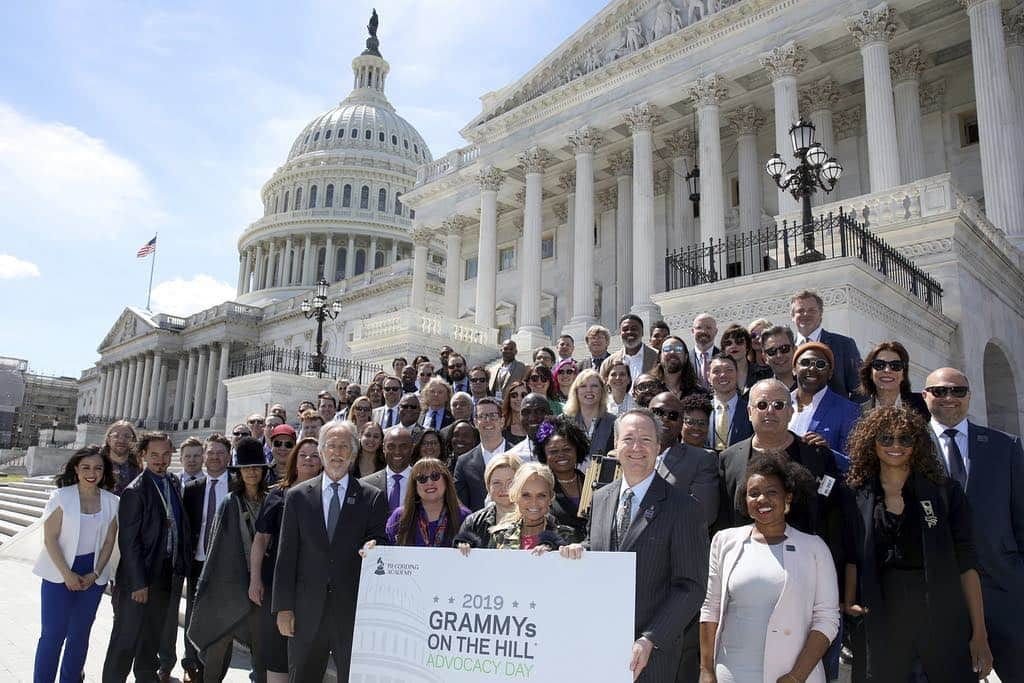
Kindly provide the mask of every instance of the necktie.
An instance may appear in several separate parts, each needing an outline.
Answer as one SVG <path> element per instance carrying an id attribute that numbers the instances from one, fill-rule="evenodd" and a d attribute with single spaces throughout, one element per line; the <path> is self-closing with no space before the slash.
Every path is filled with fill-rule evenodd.
<path id="1" fill-rule="evenodd" d="M 706 388 L 708 387 L 708 351 L 701 352 L 701 382 L 703 387 Z"/>
<path id="2" fill-rule="evenodd" d="M 213 520 L 215 516 L 217 503 L 216 496 L 216 489 L 217 479 L 211 479 L 208 484 L 208 497 L 204 527 L 204 553 L 208 553 L 211 540 L 211 535 Z"/>
<path id="3" fill-rule="evenodd" d="M 949 440 L 949 446 L 947 451 L 949 464 L 949 473 L 951 477 L 960 483 L 962 488 L 966 491 L 967 483 L 967 473 L 965 464 L 962 454 L 956 441 L 958 430 L 951 428 L 944 431 L 943 433 Z"/>
<path id="4" fill-rule="evenodd" d="M 402 478 L 402 474 L 392 474 L 393 483 L 391 492 L 389 496 L 389 509 L 393 510 L 401 505 L 401 492 L 400 485 Z"/>
<path id="5" fill-rule="evenodd" d="M 719 412 L 715 426 L 715 450 L 722 451 L 727 448 L 729 426 L 728 405 L 723 403 L 718 406 Z"/>
<path id="6" fill-rule="evenodd" d="M 387 408 L 386 412 L 387 414 L 385 428 L 389 428 L 393 426 L 394 414 L 394 408 Z"/>
<path id="7" fill-rule="evenodd" d="M 168 531 L 167 537 L 166 550 L 169 557 L 173 560 L 175 555 L 177 536 L 177 525 L 173 513 L 173 507 L 170 490 L 166 477 L 161 479 L 161 488 L 164 500 Z"/>
<path id="8" fill-rule="evenodd" d="M 328 538 L 332 541 L 340 516 L 341 507 L 339 493 L 340 482 L 332 482 L 330 485 L 332 489 L 332 496 L 329 502 L 328 511 L 327 526 Z"/>
<path id="9" fill-rule="evenodd" d="M 442 415 L 441 411 L 436 411 L 433 416 L 432 425 L 435 430 L 440 430 L 441 421 Z"/>
<path id="10" fill-rule="evenodd" d="M 632 512 L 631 508 L 634 495 L 633 491 L 627 487 L 622 496 L 622 502 L 619 509 L 616 520 L 616 532 L 615 547 L 617 550 L 626 535 L 631 522 Z"/>

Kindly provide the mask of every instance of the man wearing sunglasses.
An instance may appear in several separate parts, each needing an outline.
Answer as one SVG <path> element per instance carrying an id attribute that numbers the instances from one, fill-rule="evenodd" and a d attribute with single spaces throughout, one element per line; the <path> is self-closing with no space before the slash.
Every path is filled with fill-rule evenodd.
<path id="1" fill-rule="evenodd" d="M 694 447 L 680 441 L 684 421 L 683 402 L 668 390 L 655 396 L 650 403 L 651 412 L 661 420 L 659 468 L 657 472 L 671 484 L 688 495 L 692 495 L 700 503 L 709 527 L 713 524 L 718 513 L 719 504 L 718 457 L 704 448 Z"/>
<path id="2" fill-rule="evenodd" d="M 809 443 L 829 448 L 840 455 L 837 461 L 841 471 L 845 472 L 849 464 L 845 455 L 847 439 L 862 412 L 858 406 L 832 390 L 829 385 L 835 363 L 831 348 L 819 342 L 808 342 L 797 348 L 794 357 L 794 368 L 797 379 L 797 389 L 792 392 L 794 411 L 789 423 L 789 429 Z"/>
<path id="3" fill-rule="evenodd" d="M 942 368 L 932 372 L 926 379 L 923 395 L 932 417 L 929 424 L 937 452 L 951 478 L 958 480 L 965 490 L 970 504 L 974 541 L 981 580 L 986 625 L 996 673 L 1004 681 L 1024 680 L 1024 614 L 1020 611 L 1024 601 L 1024 495 L 1024 455 L 1019 437 L 972 423 L 967 417 L 971 395 L 968 380 L 962 372 L 953 368 Z"/>
<path id="4" fill-rule="evenodd" d="M 823 300 L 815 291 L 803 290 L 793 295 L 790 300 L 790 308 L 792 320 L 797 330 L 796 343 L 798 347 L 809 341 L 819 342 L 829 347 L 834 355 L 833 373 L 829 385 L 836 393 L 845 398 L 856 399 L 859 382 L 859 370 L 862 362 L 860 353 L 854 340 L 847 336 L 826 330 L 822 328 Z"/>
<path id="5" fill-rule="evenodd" d="M 795 336 L 792 330 L 788 326 L 778 325 L 770 328 L 762 332 L 761 337 L 762 349 L 767 363 L 773 374 L 773 377 L 792 389 L 797 388 L 793 368 L 793 354 L 796 348 Z"/>
<path id="6" fill-rule="evenodd" d="M 387 376 L 382 383 L 382 387 L 385 404 L 372 410 L 372 420 L 381 426 L 383 431 L 399 423 L 398 408 L 402 393 L 402 382 L 398 377 Z"/>

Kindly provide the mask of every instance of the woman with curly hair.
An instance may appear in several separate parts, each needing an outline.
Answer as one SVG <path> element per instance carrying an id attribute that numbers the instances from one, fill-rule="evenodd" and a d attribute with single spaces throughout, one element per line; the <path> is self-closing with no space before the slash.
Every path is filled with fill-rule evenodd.
<path id="1" fill-rule="evenodd" d="M 446 464 L 435 458 L 422 458 L 413 464 L 410 476 L 412 485 L 407 488 L 403 504 L 394 510 L 387 521 L 385 530 L 389 541 L 392 545 L 425 547 L 451 547 L 454 539 L 470 511 L 461 505 L 456 494 L 454 482 Z"/>
<path id="2" fill-rule="evenodd" d="M 551 513 L 560 524 L 573 528 L 575 537 L 581 539 L 586 535 L 586 520 L 578 517 L 578 508 L 583 488 L 584 476 L 579 467 L 589 455 L 590 443 L 586 435 L 573 419 L 563 416 L 545 418 L 538 428 L 535 441 L 538 447 L 536 451 L 539 462 L 548 466 L 554 477 L 554 498 L 551 504 Z M 597 375 L 597 371 L 586 370 L 593 373 Z"/>
<path id="3" fill-rule="evenodd" d="M 118 420 L 109 426 L 105 434 L 104 443 L 100 450 L 101 457 L 108 457 L 112 464 L 115 483 L 112 492 L 119 497 L 129 483 L 135 479 L 142 471 L 142 462 L 135 450 L 137 435 L 133 425 L 128 420 Z"/>
<path id="4" fill-rule="evenodd" d="M 847 561 L 845 572 L 845 613 L 861 624 L 853 632 L 853 681 L 907 681 L 918 660 L 930 683 L 974 682 L 992 671 L 992 656 L 988 645 L 970 516 L 966 497 L 958 482 L 947 477 L 937 456 L 925 422 L 915 411 L 890 406 L 876 408 L 861 419 L 847 442 L 851 465 L 847 477 L 845 544 Z"/>
<path id="5" fill-rule="evenodd" d="M 906 407 L 920 414 L 925 421 L 930 420 L 930 413 L 921 394 L 912 391 L 909 379 L 909 354 L 904 346 L 898 341 L 886 341 L 878 344 L 867 354 L 859 370 L 860 386 L 858 390 L 861 395 L 868 398 L 861 405 L 863 413 L 881 406 Z"/>

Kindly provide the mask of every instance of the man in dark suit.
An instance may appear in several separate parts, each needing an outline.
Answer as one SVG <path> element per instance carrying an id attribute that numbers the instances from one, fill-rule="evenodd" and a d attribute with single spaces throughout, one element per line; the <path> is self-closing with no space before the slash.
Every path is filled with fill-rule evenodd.
<path id="1" fill-rule="evenodd" d="M 718 512 L 719 504 L 718 457 L 706 449 L 693 447 L 680 441 L 683 424 L 683 404 L 672 392 L 663 392 L 654 397 L 650 404 L 651 411 L 661 422 L 660 450 L 658 473 L 672 485 L 695 498 L 700 504 L 709 527 L 713 524 Z"/>
<path id="2" fill-rule="evenodd" d="M 488 493 L 484 477 L 486 466 L 490 458 L 505 451 L 506 443 L 502 435 L 500 404 L 492 397 L 481 398 L 476 407 L 476 420 L 481 442 L 475 447 L 459 457 L 454 470 L 454 483 L 459 500 L 473 512 L 484 507 Z"/>
<path id="3" fill-rule="evenodd" d="M 629 667 L 637 681 L 659 683 L 675 680 L 680 663 L 683 628 L 696 619 L 706 591 L 709 556 L 707 528 L 698 502 L 656 474 L 656 464 L 660 446 L 660 428 L 657 418 L 647 409 L 633 409 L 619 418 L 615 445 L 622 470 L 622 480 L 597 490 L 594 496 L 587 538 L 584 543 L 565 546 L 561 551 L 565 557 L 581 557 L 583 550 L 632 552 L 636 554 L 635 638 Z"/>
<path id="4" fill-rule="evenodd" d="M 158 650 L 169 604 L 175 574 L 186 575 L 190 564 L 189 542 L 190 530 L 182 506 L 177 478 L 166 471 L 171 459 L 172 445 L 169 436 L 162 432 L 147 432 L 142 434 L 136 445 L 145 463 L 145 469 L 123 492 L 120 499 L 118 544 L 120 559 L 116 575 L 117 607 L 102 676 L 104 683 L 122 683 L 133 670 L 136 681 L 158 681 Z"/>
<path id="5" fill-rule="evenodd" d="M 1024 620 L 1020 608 L 1024 603 L 1024 500 L 1024 455 L 1019 437 L 975 424 L 967 419 L 970 397 L 969 383 L 965 375 L 954 368 L 941 368 L 931 373 L 926 380 L 923 395 L 932 417 L 929 424 L 939 454 L 950 475 L 965 487 L 971 510 L 972 524 L 981 581 L 988 641 L 993 655 L 995 671 L 1002 681 L 1024 680 Z"/>
<path id="6" fill-rule="evenodd" d="M 516 356 L 518 351 L 516 343 L 511 339 L 504 342 L 501 346 L 501 361 L 490 370 L 492 381 L 490 389 L 491 395 L 502 398 L 507 387 L 511 382 L 524 379 L 527 371 L 525 364 L 517 360 Z"/>
<path id="7" fill-rule="evenodd" d="M 707 313 L 703 313 L 696 316 L 692 324 L 691 330 L 694 344 L 690 350 L 690 361 L 700 385 L 705 389 L 709 389 L 708 375 L 712 358 L 720 353 L 720 349 L 714 344 L 717 333 L 717 323 L 714 317 Z"/>
<path id="8" fill-rule="evenodd" d="M 287 493 L 282 518 L 279 548 L 275 569 L 272 605 L 280 632 L 288 638 L 289 681 L 322 681 L 329 657 L 332 652 L 339 682 L 348 680 L 361 561 L 358 552 L 368 542 L 384 543 L 387 505 L 383 491 L 349 477 L 348 471 L 357 450 L 357 437 L 350 422 L 333 422 L 324 431 L 319 448 L 324 464 L 323 474 L 293 487 Z"/>
<path id="9" fill-rule="evenodd" d="M 433 377 L 422 387 L 420 393 L 421 397 L 426 404 L 426 408 L 423 412 L 419 421 L 420 425 L 425 428 L 432 428 L 438 431 L 453 423 L 453 417 L 448 407 L 451 397 L 451 387 L 441 377 Z"/>
<path id="10" fill-rule="evenodd" d="M 830 389 L 828 385 L 835 362 L 831 349 L 821 342 L 807 342 L 798 348 L 793 358 L 797 381 L 797 389 L 792 393 L 795 411 L 790 423 L 790 429 L 809 443 L 830 448 L 839 454 L 840 468 L 844 473 L 848 468 L 848 461 L 845 455 L 847 440 L 861 414 L 861 409 L 854 403 Z"/>
<path id="11" fill-rule="evenodd" d="M 403 396 L 399 403 L 398 410 L 399 422 L 397 426 L 407 431 L 414 442 L 425 429 L 419 424 L 420 414 L 420 402 L 419 398 L 416 394 L 410 393 Z"/>
<path id="12" fill-rule="evenodd" d="M 807 290 L 803 290 L 793 295 L 790 300 L 791 317 L 797 330 L 796 343 L 799 346 L 809 341 L 818 341 L 829 347 L 834 355 L 833 373 L 829 384 L 830 388 L 842 397 L 856 400 L 859 383 L 859 372 L 862 361 L 855 341 L 852 338 L 822 329 L 823 301 L 817 293 Z"/>
<path id="13" fill-rule="evenodd" d="M 453 393 L 462 391 L 463 392 L 469 393 L 470 389 L 467 374 L 468 367 L 465 358 L 459 354 L 453 352 L 448 356 L 446 364 L 447 374 L 444 378 L 451 386 Z"/>
<path id="14" fill-rule="evenodd" d="M 610 333 L 608 329 L 602 325 L 593 325 L 586 331 L 585 340 L 589 352 L 591 357 L 582 362 L 581 369 L 592 369 L 600 371 L 602 363 L 611 355 L 608 351 L 608 347 L 610 343 Z"/>
<path id="15" fill-rule="evenodd" d="M 403 504 L 406 492 L 411 483 L 411 460 L 413 448 L 413 441 L 411 433 L 399 427 L 393 427 L 384 434 L 383 449 L 386 467 L 361 479 L 361 483 L 377 488 L 385 494 L 389 513 Z"/>
<path id="16" fill-rule="evenodd" d="M 737 364 L 733 357 L 723 352 L 714 356 L 710 362 L 708 378 L 709 387 L 713 394 L 713 407 L 709 422 L 708 440 L 706 446 L 719 453 L 733 444 L 748 438 L 754 433 L 747 411 L 747 399 L 739 394 L 737 386 L 738 376 Z"/>
<path id="17" fill-rule="evenodd" d="M 602 378 L 606 381 L 614 363 L 621 361 L 627 364 L 630 368 L 630 375 L 634 382 L 640 374 L 652 372 L 659 362 L 659 352 L 643 342 L 644 328 L 642 319 L 635 314 L 627 313 L 619 319 L 619 330 L 623 348 L 613 353 L 602 363 L 600 371 Z"/>

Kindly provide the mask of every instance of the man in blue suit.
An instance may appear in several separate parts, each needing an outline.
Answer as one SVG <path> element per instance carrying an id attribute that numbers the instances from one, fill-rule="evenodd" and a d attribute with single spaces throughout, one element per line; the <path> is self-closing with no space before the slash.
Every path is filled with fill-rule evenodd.
<path id="1" fill-rule="evenodd" d="M 926 380 L 923 395 L 932 417 L 929 424 L 938 452 L 950 476 L 964 485 L 971 507 L 973 531 L 983 595 L 986 627 L 996 673 L 1002 681 L 1024 681 L 1024 599 L 1024 457 L 1019 437 L 981 426 L 967 420 L 970 397 L 969 383 L 963 373 L 953 368 L 941 368 L 931 373 Z"/>
<path id="2" fill-rule="evenodd" d="M 790 430 L 799 435 L 808 443 L 829 448 L 836 453 L 836 461 L 840 470 L 844 472 L 848 469 L 848 460 L 845 455 L 847 440 L 861 414 L 859 407 L 828 387 L 835 363 L 831 348 L 819 342 L 808 342 L 798 348 L 794 355 L 794 366 L 798 387 L 792 392 L 794 411 L 789 424 Z"/>
<path id="3" fill-rule="evenodd" d="M 709 423 L 708 441 L 706 447 L 720 453 L 730 446 L 753 436 L 753 429 L 747 410 L 747 399 L 739 394 L 737 387 L 738 371 L 735 359 L 725 352 L 716 355 L 710 360 L 708 373 L 709 387 L 713 393 L 713 408 Z"/>
<path id="4" fill-rule="evenodd" d="M 807 290 L 802 290 L 793 295 L 790 300 L 791 317 L 797 330 L 796 345 L 800 346 L 809 341 L 819 342 L 827 346 L 833 352 L 834 362 L 829 387 L 841 397 L 855 399 L 859 380 L 859 369 L 863 361 L 855 342 L 852 338 L 822 329 L 823 301 L 817 293 Z"/>

